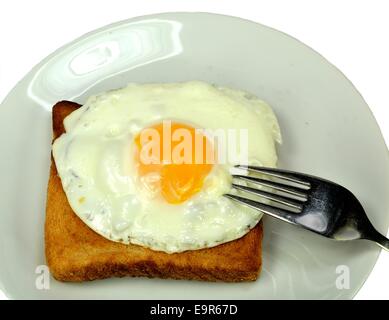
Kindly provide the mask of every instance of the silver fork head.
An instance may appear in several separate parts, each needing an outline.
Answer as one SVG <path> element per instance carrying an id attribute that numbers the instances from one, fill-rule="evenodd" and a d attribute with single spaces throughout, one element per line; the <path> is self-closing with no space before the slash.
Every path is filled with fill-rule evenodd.
<path id="1" fill-rule="evenodd" d="M 338 240 L 368 239 L 376 242 L 384 248 L 389 250 L 389 240 L 377 232 L 370 222 L 362 206 L 355 196 L 347 189 L 337 184 L 327 180 L 309 175 L 290 171 L 271 168 L 252 166 L 236 166 L 247 171 L 249 175 L 233 175 L 233 182 L 232 187 L 236 193 L 225 194 L 227 198 L 271 216 L 295 225 L 298 225 L 323 236 Z"/>

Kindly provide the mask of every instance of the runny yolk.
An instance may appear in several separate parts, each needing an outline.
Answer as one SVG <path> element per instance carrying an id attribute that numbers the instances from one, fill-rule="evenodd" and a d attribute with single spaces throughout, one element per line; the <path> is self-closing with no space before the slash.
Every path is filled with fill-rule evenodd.
<path id="1" fill-rule="evenodd" d="M 171 134 L 166 136 L 163 123 L 159 123 L 148 128 L 153 130 L 159 138 L 154 146 L 159 147 L 160 153 L 151 157 L 155 161 L 142 161 L 142 149 L 145 145 L 141 138 L 141 133 L 136 136 L 135 143 L 138 149 L 135 156 L 137 165 L 138 174 L 141 179 L 148 189 L 155 191 L 159 191 L 164 199 L 171 204 L 178 204 L 185 201 L 201 190 L 206 177 L 212 169 L 213 153 L 212 147 L 207 137 L 189 125 L 175 122 L 170 122 L 170 129 Z M 166 148 L 166 139 L 170 140 L 170 148 Z M 184 131 L 178 129 L 185 129 L 185 136 L 180 134 Z M 152 152 L 148 149 L 148 156 Z"/>

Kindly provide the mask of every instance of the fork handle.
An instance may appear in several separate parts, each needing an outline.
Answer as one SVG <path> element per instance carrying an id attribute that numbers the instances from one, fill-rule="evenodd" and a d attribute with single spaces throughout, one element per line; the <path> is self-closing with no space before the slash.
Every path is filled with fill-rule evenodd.
<path id="1" fill-rule="evenodd" d="M 375 242 L 381 247 L 386 250 L 389 251 L 389 239 L 382 235 L 382 234 L 375 230 L 374 234 L 370 237 L 369 236 L 369 240 L 371 240 Z"/>

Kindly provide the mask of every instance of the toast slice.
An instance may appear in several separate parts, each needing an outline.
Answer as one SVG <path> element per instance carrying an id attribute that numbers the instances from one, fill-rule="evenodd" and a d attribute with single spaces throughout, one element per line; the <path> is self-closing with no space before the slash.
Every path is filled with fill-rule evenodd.
<path id="1" fill-rule="evenodd" d="M 47 264 L 54 278 L 61 281 L 82 281 L 107 278 L 111 277 L 138 276 L 180 279 L 194 279 L 198 280 L 235 282 L 257 280 L 261 267 L 262 222 L 261 222 L 247 234 L 239 239 L 210 248 L 171 254 L 152 250 L 138 245 L 128 245 L 111 241 L 96 233 L 80 220 L 70 207 L 52 158 L 48 187 L 45 229 L 45 248 Z M 68 114 L 80 107 L 80 105 L 69 101 L 61 101 L 52 108 L 53 132 L 54 140 L 65 132 L 63 121 Z"/>

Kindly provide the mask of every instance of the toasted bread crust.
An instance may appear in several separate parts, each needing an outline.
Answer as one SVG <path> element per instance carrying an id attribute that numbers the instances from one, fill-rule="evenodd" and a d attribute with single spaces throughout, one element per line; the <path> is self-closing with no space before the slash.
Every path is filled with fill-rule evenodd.
<path id="1" fill-rule="evenodd" d="M 45 248 L 47 263 L 54 278 L 63 281 L 82 281 L 107 278 L 111 277 L 138 276 L 180 279 L 194 279 L 198 280 L 236 282 L 241 281 L 252 281 L 257 279 L 261 268 L 262 223 L 260 223 L 242 238 L 211 248 L 170 254 L 153 250 L 136 245 L 128 245 L 110 241 L 96 233 L 80 220 L 72 210 L 65 195 L 53 158 L 52 160 L 48 186 L 45 231 Z M 58 137 L 65 132 L 63 122 L 65 117 L 81 105 L 72 102 L 62 101 L 54 105 L 52 114 L 54 139 Z"/>

